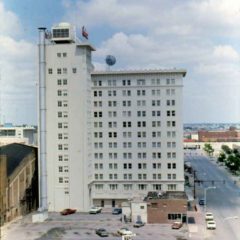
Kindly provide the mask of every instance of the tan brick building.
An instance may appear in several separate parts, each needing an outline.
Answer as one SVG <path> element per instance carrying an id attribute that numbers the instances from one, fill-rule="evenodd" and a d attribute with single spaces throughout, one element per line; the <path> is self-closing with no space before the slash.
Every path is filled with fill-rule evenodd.
<path id="1" fill-rule="evenodd" d="M 0 209 L 1 223 L 11 220 L 18 216 L 24 215 L 38 208 L 38 191 L 37 156 L 37 148 L 17 143 L 13 143 L 5 146 L 0 147 Z"/>
<path id="2" fill-rule="evenodd" d="M 229 130 L 220 130 L 210 131 L 204 130 L 198 131 L 198 135 L 200 143 L 201 142 L 239 142 L 240 140 L 240 132 L 233 127 L 230 127 Z"/>

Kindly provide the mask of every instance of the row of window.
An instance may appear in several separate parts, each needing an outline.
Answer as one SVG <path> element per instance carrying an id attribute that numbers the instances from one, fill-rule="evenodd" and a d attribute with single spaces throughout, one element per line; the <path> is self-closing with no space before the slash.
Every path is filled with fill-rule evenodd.
<path id="1" fill-rule="evenodd" d="M 147 79 L 137 79 L 134 81 L 135 80 L 126 79 L 128 80 L 123 79 L 121 83 L 121 86 L 131 86 L 133 81 L 135 82 L 137 86 L 145 86 L 147 81 L 145 80 Z M 175 79 L 173 78 L 169 78 L 165 79 L 151 79 L 151 85 L 161 85 L 161 82 L 163 82 L 167 85 L 175 85 Z M 104 86 L 103 81 L 99 80 L 94 80 L 93 82 L 93 86 L 97 86 L 99 87 Z M 117 81 L 115 80 L 108 80 L 107 82 L 107 86 L 117 86 Z M 119 80 L 118 83 L 120 82 Z"/>
<path id="2" fill-rule="evenodd" d="M 132 142 L 123 142 L 122 145 L 123 148 L 132 148 L 133 144 Z M 94 147 L 95 149 L 99 149 L 103 148 L 103 143 L 101 142 L 94 142 Z M 147 147 L 147 143 L 145 142 L 137 142 L 136 145 L 139 148 L 145 148 Z M 116 142 L 109 142 L 108 145 L 109 148 L 118 148 L 118 143 Z M 161 148 L 161 142 L 152 142 L 151 144 L 153 148 Z M 176 148 L 176 142 L 167 142 L 167 148 Z"/>
<path id="3" fill-rule="evenodd" d="M 100 191 L 106 190 L 107 187 L 110 190 L 120 190 L 122 187 L 122 189 L 127 191 L 138 190 L 162 190 L 162 184 L 121 184 L 123 185 L 117 184 L 95 184 L 95 190 Z M 167 190 L 170 191 L 176 191 L 177 189 L 177 185 L 175 184 L 167 184 Z"/>
<path id="4" fill-rule="evenodd" d="M 56 71 L 58 75 L 63 74 L 67 74 L 68 73 L 68 69 L 66 68 L 57 68 L 57 71 Z M 48 68 L 48 74 L 51 74 L 49 75 L 53 74 L 53 69 L 52 68 Z M 76 74 L 77 72 L 77 68 L 72 68 L 72 73 Z"/>
<path id="5" fill-rule="evenodd" d="M 154 159 L 161 159 L 162 157 L 162 156 L 161 152 L 152 152 L 151 154 L 151 158 Z M 115 152 L 116 153 L 110 153 L 112 152 L 108 153 L 108 159 L 118 159 L 120 154 Z M 130 152 L 126 153 L 122 153 L 122 158 L 125 159 L 132 159 L 134 154 Z M 137 153 L 137 158 L 140 159 L 147 159 L 148 157 L 146 152 L 141 152 L 143 153 Z M 176 159 L 176 152 L 167 152 L 167 158 Z M 102 159 L 104 158 L 104 154 L 102 153 L 94 153 L 94 158 L 97 159 Z M 62 148 L 62 143 L 57 146 L 61 146 L 61 149 L 60 147 L 57 149 L 62 150 L 68 150 L 68 145 L 64 146 L 64 148 Z"/>
<path id="6" fill-rule="evenodd" d="M 147 174 L 145 173 L 141 173 L 137 174 L 137 180 L 149 180 L 151 179 L 156 180 L 160 180 L 162 179 L 161 174 L 152 174 L 152 178 L 147 178 Z M 118 174 L 112 174 L 112 173 L 108 175 L 108 179 L 111 180 L 117 180 L 119 176 Z M 167 173 L 167 180 L 176 180 L 176 174 L 169 173 L 168 175 Z M 96 174 L 98 173 L 94 174 L 94 179 L 97 180 L 103 180 L 103 174 Z M 132 180 L 132 174 L 123 174 L 123 179 L 126 180 Z"/>
<path id="7" fill-rule="evenodd" d="M 136 92 L 136 96 L 146 96 L 147 94 L 147 90 L 143 89 L 139 90 L 121 90 L 122 94 L 121 95 L 126 97 L 127 96 L 132 96 L 132 93 L 133 91 Z M 102 97 L 104 92 L 105 94 L 106 92 L 99 90 L 94 90 L 93 92 L 93 96 L 96 97 Z M 161 90 L 159 89 L 151 89 L 151 95 L 154 96 L 160 96 L 161 94 Z M 113 96 L 117 96 L 117 90 L 108 90 L 107 92 L 107 96 L 111 97 Z M 169 96 L 174 96 L 175 94 L 175 89 L 166 89 L 166 95 Z"/>
<path id="8" fill-rule="evenodd" d="M 147 115 L 147 111 L 137 111 L 136 114 L 137 117 L 146 117 Z M 96 111 L 92 114 L 94 114 L 94 118 L 102 118 L 103 116 L 103 112 L 101 111 Z M 161 115 L 161 111 L 151 111 L 151 116 L 154 117 L 160 117 Z M 108 111 L 108 117 L 117 117 L 117 111 Z M 122 116 L 132 116 L 131 111 L 122 111 Z M 175 116 L 175 110 L 171 111 L 167 111 L 166 113 L 166 116 Z M 68 105 L 67 102 L 67 101 L 58 101 L 58 106 L 61 107 L 65 105 L 63 104 Z"/>
<path id="9" fill-rule="evenodd" d="M 152 138 L 157 138 L 161 137 L 161 131 L 154 131 L 150 133 Z M 143 131 L 138 131 L 137 133 L 137 137 L 140 138 L 146 138 L 147 136 L 147 132 Z M 118 137 L 118 133 L 116 132 L 108 132 L 108 138 L 116 138 Z M 122 132 L 122 136 L 125 138 L 131 138 L 132 136 L 132 132 Z M 103 132 L 94 132 L 94 138 L 103 138 Z M 175 126 L 175 121 L 171 121 L 173 122 L 169 122 L 172 124 L 167 124 L 168 128 L 170 126 Z"/>
<path id="10" fill-rule="evenodd" d="M 145 121 L 137 121 L 137 127 L 147 127 L 147 122 Z M 108 128 L 117 128 L 117 122 L 115 121 L 111 121 L 113 122 L 108 122 Z M 151 124 L 152 122 L 152 127 L 161 127 L 161 121 L 152 121 Z M 132 122 L 128 121 L 129 122 L 124 121 L 123 123 L 122 121 L 122 126 L 125 127 L 130 127 L 132 126 Z M 97 128 L 102 128 L 103 126 L 103 122 L 94 122 L 94 127 Z M 58 116 L 61 115 L 62 118 L 62 114 L 60 111 L 61 114 L 58 114 Z"/>
<path id="11" fill-rule="evenodd" d="M 96 163 L 95 162 L 94 167 L 96 170 L 101 169 L 105 168 L 104 167 L 103 163 Z M 133 165 L 132 163 L 123 163 L 123 169 L 132 169 Z M 162 164 L 160 163 L 152 163 L 152 169 L 161 169 Z M 109 169 L 118 169 L 118 164 L 116 163 L 109 163 L 108 166 Z M 137 164 L 138 168 L 139 169 L 147 169 L 147 163 L 139 163 Z M 167 163 L 168 170 L 169 169 L 176 169 L 176 163 Z"/>
<path id="12" fill-rule="evenodd" d="M 118 107 L 120 103 L 121 102 L 113 101 L 108 101 L 108 107 Z M 125 107 L 131 107 L 132 105 L 132 101 L 130 100 L 126 100 L 122 101 L 122 106 Z M 151 102 L 151 106 L 161 106 L 161 100 L 152 100 Z M 146 100 L 137 100 L 137 106 L 146 106 Z M 93 101 L 94 107 L 102 107 L 102 101 Z M 166 103 L 167 106 L 174 106 L 175 104 L 175 100 L 167 100 Z M 63 91 L 59 90 L 58 96 L 62 96 L 61 92 Z M 63 93 L 63 96 L 68 96 L 66 92 L 65 95 Z"/>

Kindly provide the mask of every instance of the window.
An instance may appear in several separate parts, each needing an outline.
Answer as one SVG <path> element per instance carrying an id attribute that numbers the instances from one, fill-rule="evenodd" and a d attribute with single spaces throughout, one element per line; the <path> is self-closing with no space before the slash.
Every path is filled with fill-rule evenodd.
<path id="1" fill-rule="evenodd" d="M 67 85 L 67 81 L 68 83 L 67 79 L 63 79 L 63 85 Z"/>
<path id="2" fill-rule="evenodd" d="M 137 96 L 145 96 L 146 95 L 146 91 L 144 90 L 137 90 Z"/>
<path id="3" fill-rule="evenodd" d="M 138 79 L 137 81 L 137 85 L 142 86 L 144 86 L 146 82 L 145 79 Z"/>
<path id="4" fill-rule="evenodd" d="M 146 106 L 146 100 L 137 100 L 137 106 Z"/>
<path id="5" fill-rule="evenodd" d="M 153 163 L 152 165 L 153 169 L 161 169 L 161 163 Z"/>
<path id="6" fill-rule="evenodd" d="M 103 190 L 103 184 L 95 184 L 95 189 L 98 190 Z"/>
<path id="7" fill-rule="evenodd" d="M 176 191 L 176 187 L 177 189 L 176 184 L 168 184 L 168 190 L 171 191 Z"/>
<path id="8" fill-rule="evenodd" d="M 74 74 L 77 73 L 77 69 L 76 68 L 72 68 L 72 71 Z"/>
<path id="9" fill-rule="evenodd" d="M 58 161 L 63 161 L 63 156 L 61 155 L 58 156 Z"/>
<path id="10" fill-rule="evenodd" d="M 63 68 L 63 74 L 67 74 L 67 68 Z"/>
<path id="11" fill-rule="evenodd" d="M 141 190 L 147 190 L 147 185 L 145 184 L 138 184 L 138 189 Z"/>
<path id="12" fill-rule="evenodd" d="M 162 189 L 161 184 L 153 184 L 153 190 L 161 190 Z"/>
<path id="13" fill-rule="evenodd" d="M 61 79 L 58 79 L 57 81 L 57 85 L 62 85 L 62 83 Z"/>
<path id="14" fill-rule="evenodd" d="M 124 185 L 124 190 L 128 191 L 132 190 L 132 184 L 124 184 L 123 187 Z"/>
<path id="15" fill-rule="evenodd" d="M 140 117 L 146 117 L 146 111 L 137 111 L 137 116 Z"/>
<path id="16" fill-rule="evenodd" d="M 160 159 L 161 157 L 161 153 L 159 152 L 153 152 L 152 154 L 152 158 L 155 159 Z"/>
<path id="17" fill-rule="evenodd" d="M 61 74 L 62 72 L 60 68 L 57 69 L 57 74 Z"/>
<path id="18" fill-rule="evenodd" d="M 111 190 L 117 190 L 118 189 L 118 185 L 116 184 L 109 184 L 110 191 Z"/>
<path id="19" fill-rule="evenodd" d="M 67 57 L 67 53 L 65 51 L 63 54 L 63 57 Z"/>
<path id="20" fill-rule="evenodd" d="M 182 220 L 182 216 L 181 213 L 171 213 L 169 214 L 168 215 L 168 219 L 171 220 Z"/>
<path id="21" fill-rule="evenodd" d="M 57 53 L 57 57 L 61 57 L 61 53 Z"/>
<path id="22" fill-rule="evenodd" d="M 63 183 L 63 177 L 59 177 L 59 183 Z"/>
<path id="23" fill-rule="evenodd" d="M 52 74 L 53 73 L 52 68 L 49 68 L 48 70 L 48 74 Z"/>

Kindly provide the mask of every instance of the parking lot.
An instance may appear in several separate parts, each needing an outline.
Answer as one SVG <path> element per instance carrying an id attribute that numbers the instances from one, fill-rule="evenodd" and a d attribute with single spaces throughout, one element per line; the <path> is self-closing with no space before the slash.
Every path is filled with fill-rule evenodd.
<path id="1" fill-rule="evenodd" d="M 172 230 L 170 224 L 147 224 L 140 228 L 133 228 L 133 223 L 122 223 L 120 220 L 121 215 L 113 215 L 110 213 L 91 214 L 83 213 L 77 213 L 70 215 L 62 216 L 58 213 L 49 213 L 49 218 L 46 222 L 40 223 L 31 223 L 31 214 L 25 217 L 3 227 L 2 235 L 2 239 L 7 240 L 15 239 L 20 240 L 31 240 L 35 239 L 39 240 L 56 239 L 100 239 L 102 238 L 94 233 L 97 228 L 105 228 L 109 233 L 109 237 L 105 239 L 121 239 L 121 236 L 117 234 L 117 230 L 124 226 L 137 235 L 132 238 L 138 240 L 151 239 L 183 240 L 188 239 L 187 227 L 184 225 L 180 230 Z"/>

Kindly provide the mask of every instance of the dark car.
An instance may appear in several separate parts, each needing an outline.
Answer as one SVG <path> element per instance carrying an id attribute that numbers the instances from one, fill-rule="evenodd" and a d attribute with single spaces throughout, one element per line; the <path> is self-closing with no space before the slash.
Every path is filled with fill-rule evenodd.
<path id="1" fill-rule="evenodd" d="M 199 201 L 199 205 L 205 205 L 205 200 L 204 199 L 200 199 Z"/>
<path id="2" fill-rule="evenodd" d="M 76 209 L 70 209 L 68 208 L 63 210 L 59 213 L 62 215 L 67 215 L 72 214 L 76 212 Z"/>
<path id="3" fill-rule="evenodd" d="M 136 221 L 134 225 L 132 226 L 138 228 L 143 226 L 146 224 L 144 222 L 140 221 Z"/>
<path id="4" fill-rule="evenodd" d="M 108 232 L 105 230 L 107 229 L 101 228 L 97 229 L 96 230 L 96 234 L 102 237 L 108 237 Z"/>
<path id="5" fill-rule="evenodd" d="M 120 208 L 115 208 L 114 210 L 113 208 L 112 214 L 117 215 L 122 213 L 122 209 Z"/>

